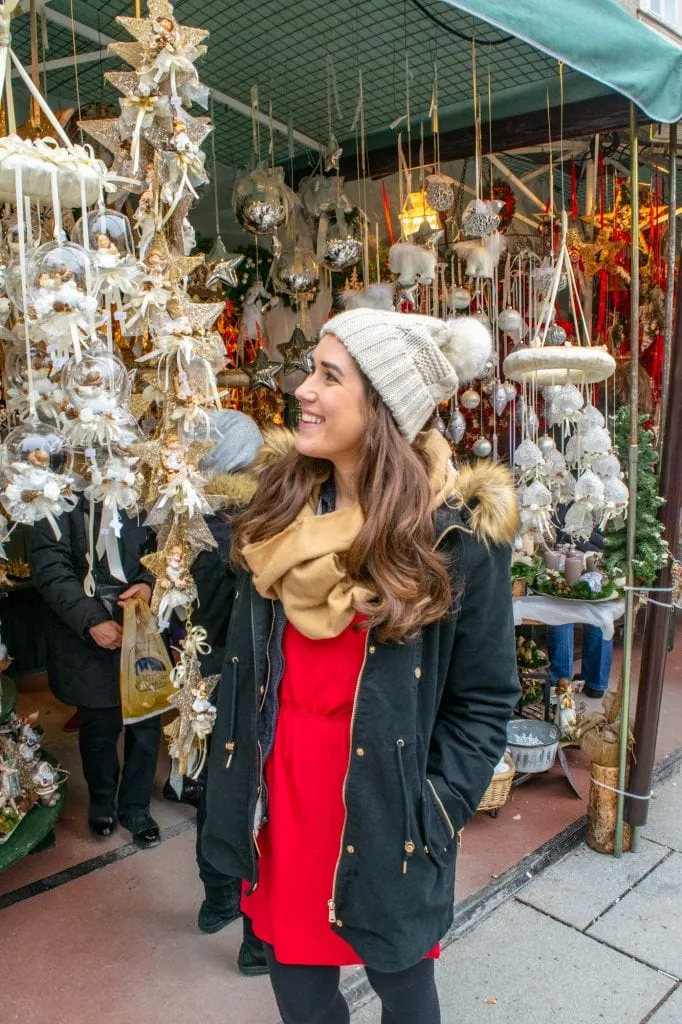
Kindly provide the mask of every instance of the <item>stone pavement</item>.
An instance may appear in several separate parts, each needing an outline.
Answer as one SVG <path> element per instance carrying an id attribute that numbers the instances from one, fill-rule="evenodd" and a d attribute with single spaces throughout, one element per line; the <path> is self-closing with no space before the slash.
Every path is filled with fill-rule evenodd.
<path id="1" fill-rule="evenodd" d="M 658 789 L 637 854 L 626 854 L 619 860 L 592 852 L 583 844 L 530 881 L 500 907 L 446 947 L 436 968 L 443 1009 L 443 1024 L 682 1024 L 682 776 L 678 772 Z M 381 1015 L 374 1000 L 354 1012 L 352 1024 L 378 1024 Z"/>

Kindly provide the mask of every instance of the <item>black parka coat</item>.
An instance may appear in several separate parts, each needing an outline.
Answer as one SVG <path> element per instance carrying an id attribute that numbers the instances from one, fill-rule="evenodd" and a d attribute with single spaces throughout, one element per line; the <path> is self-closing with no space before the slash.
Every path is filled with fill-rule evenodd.
<path id="1" fill-rule="evenodd" d="M 346 818 L 328 909 L 330 926 L 351 945 L 366 965 L 381 971 L 399 971 L 418 962 L 446 932 L 452 922 L 457 835 L 476 809 L 506 745 L 506 724 L 519 698 L 510 581 L 510 543 L 517 526 L 513 490 L 505 470 L 492 466 L 461 474 L 458 507 L 443 506 L 436 516 L 436 534 L 452 565 L 457 608 L 451 616 L 422 630 L 418 637 L 403 644 L 382 644 L 371 632 L 367 635 L 364 665 L 358 683 L 352 722 L 351 756 L 343 794 Z M 207 821 L 202 837 L 204 854 L 221 872 L 258 883 L 257 829 L 264 803 L 263 758 L 276 727 L 277 685 L 282 674 L 280 638 L 284 622 L 282 606 L 258 595 L 248 574 L 227 569 L 220 583 L 221 600 L 229 624 L 208 773 Z M 216 584 L 210 555 L 201 557 L 194 571 L 201 601 L 209 601 Z"/>
<path id="2" fill-rule="evenodd" d="M 99 647 L 87 632 L 93 626 L 111 619 L 112 615 L 96 597 L 87 597 L 82 584 L 87 574 L 88 533 L 86 519 L 86 501 L 82 496 L 75 508 L 57 519 L 62 536 L 57 540 L 47 520 L 39 520 L 29 532 L 29 559 L 34 586 L 43 598 L 48 608 L 46 627 L 48 683 L 55 695 L 64 703 L 78 707 L 106 708 L 120 705 L 119 676 L 120 652 Z M 111 576 L 106 559 L 97 559 L 96 576 L 98 583 L 115 586 L 122 592 L 134 583 L 146 582 L 153 586 L 154 578 L 140 565 L 140 557 L 154 549 L 154 534 L 137 519 L 122 513 L 123 527 L 119 545 L 122 565 L 128 582 L 124 584 Z M 100 505 L 95 505 L 94 537 L 98 536 Z"/>

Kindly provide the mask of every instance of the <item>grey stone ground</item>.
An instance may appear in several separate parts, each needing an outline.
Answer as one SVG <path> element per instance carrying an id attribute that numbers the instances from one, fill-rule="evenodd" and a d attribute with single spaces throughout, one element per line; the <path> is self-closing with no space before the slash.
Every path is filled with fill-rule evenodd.
<path id="1" fill-rule="evenodd" d="M 618 859 L 593 853 L 583 845 L 533 880 L 488 917 L 446 948 L 436 968 L 443 1010 L 443 1024 L 682 1024 L 682 776 L 677 774 L 658 790 L 638 852 Z M 353 1014 L 353 1024 L 378 1024 L 381 1018 L 377 1002 L 370 1002 Z"/>

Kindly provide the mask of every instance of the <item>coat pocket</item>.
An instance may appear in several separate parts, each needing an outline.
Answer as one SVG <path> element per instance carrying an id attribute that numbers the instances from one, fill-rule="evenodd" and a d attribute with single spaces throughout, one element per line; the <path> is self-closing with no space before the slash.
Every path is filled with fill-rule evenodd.
<path id="1" fill-rule="evenodd" d="M 432 780 L 428 776 L 422 785 L 421 800 L 422 828 L 429 854 L 439 866 L 445 866 L 453 856 L 456 849 L 454 826 L 441 799 L 438 794 Z"/>

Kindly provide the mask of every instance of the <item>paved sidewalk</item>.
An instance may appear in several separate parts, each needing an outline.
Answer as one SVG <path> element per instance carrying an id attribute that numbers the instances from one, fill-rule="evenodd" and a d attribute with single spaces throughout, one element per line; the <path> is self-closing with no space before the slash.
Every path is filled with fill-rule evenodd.
<path id="1" fill-rule="evenodd" d="M 593 853 L 584 844 L 532 880 L 495 911 L 446 948 L 437 968 L 445 1024 L 681 1024 L 682 1015 L 682 774 L 676 774 L 659 788 L 637 854 L 625 854 L 621 860 Z M 375 1000 L 355 1012 L 352 1024 L 378 1024 L 381 1016 Z"/>

